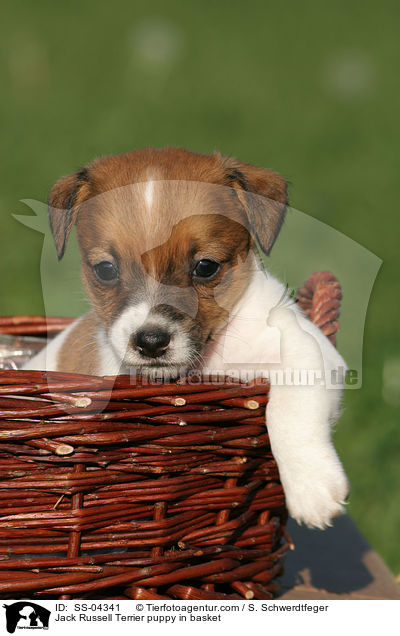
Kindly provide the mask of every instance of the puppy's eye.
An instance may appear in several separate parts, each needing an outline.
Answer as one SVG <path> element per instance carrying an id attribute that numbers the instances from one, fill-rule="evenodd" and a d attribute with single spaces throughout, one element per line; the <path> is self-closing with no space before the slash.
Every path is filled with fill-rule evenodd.
<path id="1" fill-rule="evenodd" d="M 193 271 L 193 275 L 198 278 L 208 279 L 214 276 L 218 272 L 220 268 L 220 264 L 214 261 L 207 259 L 201 259 L 195 266 Z"/>
<path id="2" fill-rule="evenodd" d="M 118 279 L 119 277 L 118 269 L 116 267 L 112 262 L 102 261 L 94 266 L 93 269 L 97 277 L 100 282 L 108 284 L 112 283 Z"/>

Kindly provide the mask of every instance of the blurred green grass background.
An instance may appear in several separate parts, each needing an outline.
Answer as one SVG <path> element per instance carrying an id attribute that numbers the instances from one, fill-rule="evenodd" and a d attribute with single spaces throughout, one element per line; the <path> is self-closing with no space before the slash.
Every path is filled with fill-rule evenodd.
<path id="1" fill-rule="evenodd" d="M 313 0 L 279 3 L 257 0 L 190 3 L 179 0 L 154 0 L 151 5 L 127 0 L 56 3 L 5 0 L 2 4 L 0 29 L 2 156 L 0 203 L 1 251 L 0 314 L 43 313 L 40 277 L 42 235 L 16 222 L 10 213 L 30 213 L 20 199 L 45 201 L 52 182 L 98 156 L 148 146 L 177 145 L 205 153 L 215 148 L 249 162 L 277 169 L 291 181 L 291 204 L 352 238 L 384 260 L 369 304 L 364 341 L 363 389 L 346 392 L 344 413 L 334 438 L 353 486 L 349 512 L 395 573 L 400 573 L 400 475 L 399 396 L 400 374 L 399 329 L 399 226 L 396 194 L 399 171 L 399 4 L 393 0 L 323 3 Z M 69 313 L 68 297 L 60 299 L 60 314 Z"/>

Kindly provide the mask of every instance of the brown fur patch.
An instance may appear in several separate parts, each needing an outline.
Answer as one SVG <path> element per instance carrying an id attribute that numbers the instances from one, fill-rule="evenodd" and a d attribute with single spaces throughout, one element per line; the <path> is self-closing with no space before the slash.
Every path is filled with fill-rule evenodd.
<path id="1" fill-rule="evenodd" d="M 60 349 L 57 356 L 57 368 L 65 372 L 71 372 L 93 375 L 99 374 L 99 361 L 98 346 L 95 337 L 98 321 L 94 313 L 91 312 L 84 315 L 75 327 L 69 332 Z"/>
<path id="2" fill-rule="evenodd" d="M 229 311 L 235 304 L 243 292 L 248 281 L 249 272 L 246 262 L 251 243 L 246 228 L 240 223 L 219 214 L 210 215 L 194 215 L 182 220 L 175 225 L 168 240 L 164 243 L 142 255 L 142 261 L 147 272 L 163 284 L 181 288 L 194 288 L 198 304 L 196 314 L 193 321 L 185 321 L 189 329 L 194 329 L 195 325 L 199 327 L 203 342 L 228 317 Z M 217 275 L 210 281 L 192 280 L 192 272 L 196 263 L 203 258 L 208 258 L 222 264 Z"/>
<path id="3" fill-rule="evenodd" d="M 148 148 L 118 155 L 113 155 L 95 160 L 84 168 L 71 175 L 61 178 L 52 188 L 49 198 L 50 223 L 54 235 L 59 259 L 63 255 L 71 228 L 76 221 L 80 206 L 84 201 L 115 189 L 147 181 L 153 171 L 156 175 L 155 180 L 188 181 L 238 187 L 248 193 L 246 200 L 240 199 L 250 223 L 264 251 L 269 252 L 278 233 L 283 220 L 287 203 L 287 186 L 285 180 L 276 172 L 248 164 L 229 157 L 224 157 L 217 152 L 207 155 L 171 147 L 162 149 Z M 252 198 L 251 194 L 260 195 Z"/>

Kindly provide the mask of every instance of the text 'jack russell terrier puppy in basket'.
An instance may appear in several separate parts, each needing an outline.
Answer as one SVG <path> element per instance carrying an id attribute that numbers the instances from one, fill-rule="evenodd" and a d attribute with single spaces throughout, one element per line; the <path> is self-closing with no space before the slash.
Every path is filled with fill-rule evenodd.
<path id="1" fill-rule="evenodd" d="M 268 255 L 281 227 L 287 203 L 286 182 L 277 173 L 216 154 L 202 155 L 175 148 L 142 150 L 98 159 L 74 174 L 61 178 L 52 188 L 49 200 L 50 222 L 59 259 L 63 256 L 71 229 L 75 225 L 82 258 L 82 276 L 94 310 L 75 321 L 30 362 L 26 368 L 104 375 L 131 372 L 173 378 L 195 369 L 208 373 L 240 370 L 257 377 L 278 370 L 314 370 L 320 377 L 346 365 L 335 347 L 287 296 L 285 286 L 262 269 L 254 251 L 255 243 Z M 266 413 L 271 447 L 279 469 L 289 512 L 299 522 L 322 529 L 342 510 L 348 493 L 348 481 L 330 438 L 331 425 L 338 416 L 341 392 L 318 382 L 308 384 L 272 382 Z"/>

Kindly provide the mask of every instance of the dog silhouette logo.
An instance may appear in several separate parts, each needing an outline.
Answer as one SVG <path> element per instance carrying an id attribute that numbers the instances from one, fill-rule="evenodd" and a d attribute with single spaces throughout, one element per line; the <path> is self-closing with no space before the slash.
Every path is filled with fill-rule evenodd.
<path id="1" fill-rule="evenodd" d="M 6 611 L 6 626 L 8 633 L 13 634 L 16 629 L 48 629 L 49 620 L 51 612 L 47 609 L 35 603 L 28 601 L 20 601 L 9 605 L 5 604 L 3 606 Z"/>

